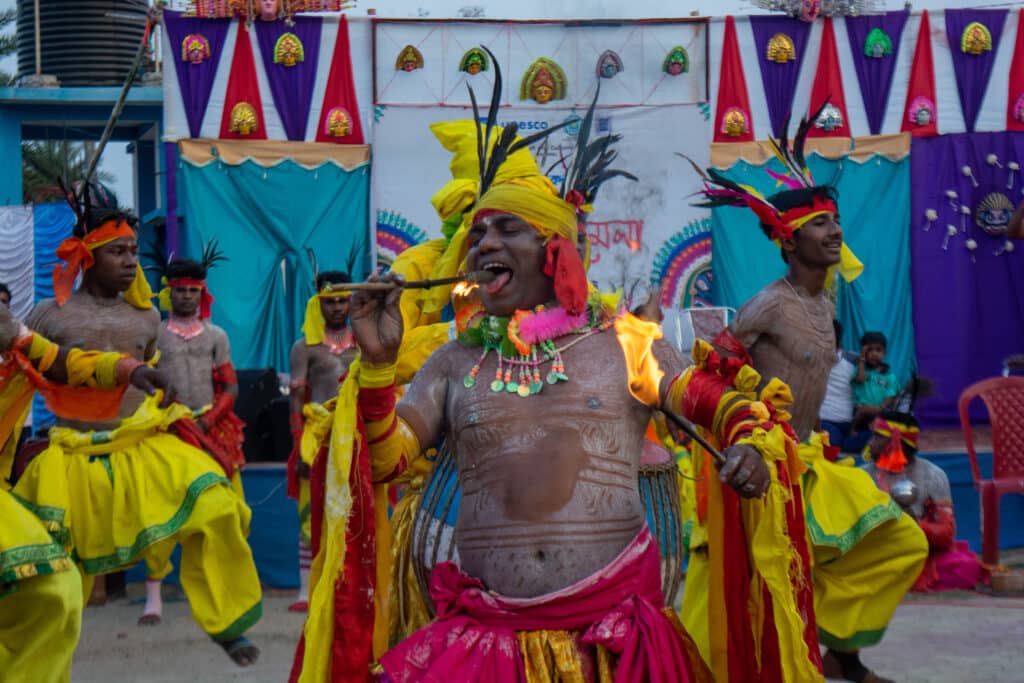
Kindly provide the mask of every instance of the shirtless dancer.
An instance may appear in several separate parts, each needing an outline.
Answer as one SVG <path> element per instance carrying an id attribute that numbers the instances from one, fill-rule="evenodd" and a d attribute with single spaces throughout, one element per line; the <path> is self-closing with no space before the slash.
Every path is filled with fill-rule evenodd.
<path id="1" fill-rule="evenodd" d="M 13 492 L 31 504 L 61 511 L 88 588 L 96 576 L 130 567 L 143 558 L 150 567 L 167 567 L 173 547 L 182 544 L 182 584 L 197 622 L 240 666 L 254 663 L 259 651 L 242 635 L 261 615 L 261 590 L 251 551 L 246 541 L 250 511 L 231 489 L 223 472 L 210 457 L 175 436 L 176 422 L 191 420 L 191 411 L 177 404 L 164 410 L 132 388 L 121 401 L 118 419 L 101 421 L 76 419 L 74 415 L 58 413 L 58 427 L 51 431 L 49 447 L 29 464 Z M 138 265 L 137 239 L 126 215 L 109 207 L 82 210 L 74 234 L 57 251 L 67 265 L 55 271 L 55 299 L 39 303 L 26 322 L 58 344 L 129 353 L 135 360 L 148 361 L 156 352 L 159 318 L 149 301 L 151 295 Z M 77 274 L 82 273 L 81 288 L 71 293 Z"/>
<path id="2" fill-rule="evenodd" d="M 59 683 L 69 682 L 72 659 L 80 633 L 82 602 L 81 577 L 62 544 L 50 534 L 56 522 L 44 513 L 41 519 L 0 485 L 0 606 L 0 669 L 6 681 L 44 681 Z M 0 307 L 0 350 L 3 366 L 0 382 L 0 412 L 10 418 L 20 407 L 29 405 L 36 388 L 42 389 L 49 400 L 65 391 L 60 385 L 92 387 L 85 392 L 108 393 L 116 399 L 115 386 L 127 381 L 149 395 L 163 388 L 167 405 L 174 396 L 165 375 L 123 354 L 91 352 L 61 348 L 16 322 L 5 307 Z M 17 439 L 16 420 L 0 418 L 0 440 Z M 29 373 L 40 372 L 51 385 L 39 388 L 27 379 Z M 83 399 L 84 395 L 65 396 L 68 400 Z"/>
<path id="3" fill-rule="evenodd" d="M 244 425 L 232 409 L 238 394 L 237 376 L 231 360 L 229 340 L 223 329 L 210 322 L 212 298 L 206 286 L 207 271 L 222 257 L 212 243 L 205 251 L 202 262 L 186 259 L 174 259 L 167 264 L 164 275 L 167 281 L 167 289 L 161 292 L 161 307 L 170 308 L 170 318 L 160 324 L 158 343 L 160 354 L 158 367 L 166 372 L 179 389 L 178 401 L 193 411 L 198 432 L 194 435 L 204 450 L 218 461 L 238 494 L 244 499 L 241 488 L 240 470 L 244 463 L 242 447 Z M 154 575 L 146 580 L 146 603 L 138 624 L 153 625 L 160 623 L 162 615 L 161 579 Z"/>
<path id="4" fill-rule="evenodd" d="M 887 680 L 868 670 L 859 659 L 859 649 L 879 643 L 895 609 L 920 572 L 929 546 L 916 524 L 859 469 L 835 465 L 824 458 L 820 434 L 816 430 L 830 370 L 835 361 L 834 308 L 824 291 L 832 268 L 851 281 L 864 268 L 844 245 L 835 188 L 814 185 L 803 161 L 803 149 L 783 151 L 801 177 L 789 176 L 795 187 L 764 199 L 713 173 L 711 182 L 725 188 L 725 193 L 708 187 L 709 205 L 743 205 L 755 210 L 765 234 L 779 245 L 789 271 L 785 277 L 768 285 L 741 307 L 728 330 L 715 340 L 725 352 L 749 358 L 763 378 L 777 377 L 789 385 L 793 396 L 791 425 L 800 441 L 799 454 L 808 468 L 803 479 L 807 524 L 812 539 L 814 608 L 820 642 L 828 648 L 824 660 L 824 676 L 871 683 Z"/>
<path id="5" fill-rule="evenodd" d="M 338 270 L 319 273 L 316 280 L 317 293 L 308 301 L 302 336 L 291 349 L 290 421 L 294 445 L 289 460 L 289 495 L 298 500 L 300 532 L 299 544 L 300 588 L 296 601 L 289 607 L 290 611 L 305 612 L 308 608 L 310 568 L 312 563 L 310 528 L 310 492 L 309 481 L 310 467 L 329 433 L 332 410 L 324 406 L 337 396 L 339 382 L 355 355 L 355 342 L 348 324 L 348 317 L 350 293 L 335 287 L 351 281 L 349 275 Z"/>
<path id="6" fill-rule="evenodd" d="M 416 375 L 395 411 L 394 377 L 403 324 L 399 310 L 400 288 L 388 293 L 357 292 L 352 301 L 352 325 L 364 359 L 358 377 L 360 410 L 365 417 L 373 480 L 380 480 L 445 435 L 456 459 L 463 496 L 455 530 L 462 566 L 442 562 L 434 570 L 430 587 L 440 617 L 389 651 L 380 662 L 393 680 L 522 680 L 525 669 L 537 680 L 556 680 L 555 660 L 585 681 L 623 667 L 639 680 L 686 681 L 707 673 L 663 610 L 658 552 L 647 527 L 637 484 L 639 458 L 652 408 L 663 406 L 680 413 L 690 374 L 682 375 L 682 359 L 659 336 L 657 326 L 608 309 L 595 297 L 588 298 L 585 272 L 576 249 L 578 206 L 561 199 L 553 185 L 535 169 L 533 175 L 493 186 L 484 177 L 467 243 L 466 269 L 492 271 L 495 282 L 478 289 L 481 305 L 462 318 L 460 338 L 436 350 Z M 769 481 L 767 468 L 756 448 L 738 443 L 729 447 L 720 477 L 748 497 L 763 496 Z M 652 345 L 662 372 L 653 371 Z M 384 279 L 401 285 L 402 278 L 389 273 Z M 520 327 L 508 324 L 514 314 Z"/>

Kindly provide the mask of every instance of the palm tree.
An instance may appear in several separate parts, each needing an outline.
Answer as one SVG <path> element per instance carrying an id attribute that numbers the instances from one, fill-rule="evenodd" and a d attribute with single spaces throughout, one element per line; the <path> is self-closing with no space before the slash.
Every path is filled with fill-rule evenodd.
<path id="1" fill-rule="evenodd" d="M 95 143 L 46 140 L 47 141 L 30 141 L 22 143 L 23 193 L 25 202 L 42 202 L 63 200 L 63 194 L 56 182 L 57 177 L 62 178 L 68 187 L 77 182 L 84 180 Z M 108 172 L 96 172 L 91 180 L 109 186 L 115 178 Z"/>

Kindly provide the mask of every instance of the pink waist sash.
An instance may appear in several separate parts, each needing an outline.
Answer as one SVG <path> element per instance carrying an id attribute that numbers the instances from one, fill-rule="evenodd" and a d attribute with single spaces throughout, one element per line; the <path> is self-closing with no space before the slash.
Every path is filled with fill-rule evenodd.
<path id="1" fill-rule="evenodd" d="M 682 636 L 663 612 L 659 555 L 654 537 L 646 527 L 607 567 L 567 588 L 535 598 L 507 598 L 487 592 L 479 580 L 466 576 L 452 561 L 436 565 L 431 576 L 431 594 L 439 617 L 387 652 L 381 659 L 386 681 L 411 682 L 489 681 L 495 683 L 524 683 L 526 679 L 516 631 L 557 630 L 582 632 L 581 643 L 603 646 L 619 658 L 615 679 L 616 683 L 691 681 Z"/>

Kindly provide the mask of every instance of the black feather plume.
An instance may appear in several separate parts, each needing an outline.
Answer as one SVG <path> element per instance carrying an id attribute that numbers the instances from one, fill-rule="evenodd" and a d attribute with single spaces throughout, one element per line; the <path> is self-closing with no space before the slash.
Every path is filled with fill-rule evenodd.
<path id="1" fill-rule="evenodd" d="M 212 239 L 205 245 L 201 262 L 204 270 L 208 270 L 219 262 L 229 260 L 220 249 L 216 239 Z"/>

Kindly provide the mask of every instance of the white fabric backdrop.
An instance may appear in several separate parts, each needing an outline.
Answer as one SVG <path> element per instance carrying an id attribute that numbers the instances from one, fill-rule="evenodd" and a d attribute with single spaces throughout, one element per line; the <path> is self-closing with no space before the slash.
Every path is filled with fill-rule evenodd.
<path id="1" fill-rule="evenodd" d="M 34 304 L 34 253 L 33 210 L 31 205 L 18 205 L 12 206 L 0 207 L 0 282 L 6 283 L 12 292 L 12 311 L 18 319 L 24 320 Z"/>

